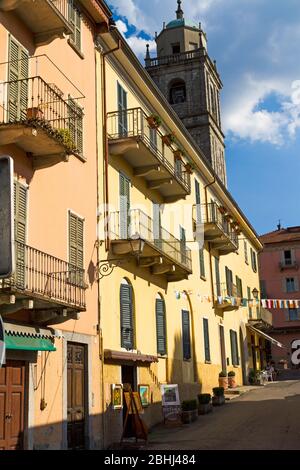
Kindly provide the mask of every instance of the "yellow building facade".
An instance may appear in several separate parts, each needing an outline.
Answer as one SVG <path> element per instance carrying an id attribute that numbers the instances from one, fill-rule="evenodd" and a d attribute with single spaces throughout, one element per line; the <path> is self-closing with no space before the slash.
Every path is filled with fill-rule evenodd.
<path id="1" fill-rule="evenodd" d="M 98 107 L 99 130 L 99 142 L 104 134 L 103 159 L 99 158 L 99 185 L 104 196 L 103 205 L 99 207 L 99 262 L 104 414 L 105 418 L 105 446 L 119 440 L 122 432 L 124 411 L 113 409 L 111 402 L 112 385 L 128 383 L 137 391 L 140 385 L 149 385 L 149 404 L 143 413 L 148 427 L 162 420 L 161 384 L 178 384 L 180 400 L 196 398 L 198 393 L 211 391 L 218 383 L 219 372 L 235 370 L 237 384 L 247 383 L 249 369 L 262 367 L 257 356 L 257 363 L 253 365 L 251 351 L 251 336 L 247 329 L 249 309 L 257 309 L 252 291 L 259 288 L 256 257 L 261 245 L 255 232 L 231 196 L 207 162 L 181 122 L 119 33 L 115 32 L 101 37 L 98 42 L 97 75 L 101 83 L 103 108 Z M 165 136 L 175 135 L 171 142 Z M 159 120 L 153 126 L 153 117 Z"/>

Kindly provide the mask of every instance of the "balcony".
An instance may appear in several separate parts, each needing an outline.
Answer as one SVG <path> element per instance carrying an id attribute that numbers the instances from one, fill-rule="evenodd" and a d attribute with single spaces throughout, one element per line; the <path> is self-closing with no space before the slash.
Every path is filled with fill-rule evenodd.
<path id="1" fill-rule="evenodd" d="M 158 57 L 150 59 L 146 59 L 145 64 L 146 62 L 146 68 L 171 65 L 184 63 L 191 60 L 198 59 L 204 55 L 205 55 L 205 48 L 198 48 L 200 49 L 193 50 L 171 55 Z"/>
<path id="2" fill-rule="evenodd" d="M 229 215 L 223 212 L 220 207 L 214 202 L 201 205 L 201 219 L 200 223 L 204 225 L 204 233 L 205 241 L 210 242 L 211 246 L 218 251 L 220 255 L 223 255 L 238 251 L 239 245 L 238 233 L 233 229 L 233 225 Z M 194 225 L 198 219 L 196 215 L 196 211 L 194 211 Z M 197 210 L 197 205 L 193 207 Z"/>
<path id="3" fill-rule="evenodd" d="M 191 191 L 190 175 L 185 169 L 182 161 L 177 160 L 175 164 L 175 158 L 173 152 L 162 143 L 162 135 L 158 129 L 151 129 L 147 120 L 147 116 L 140 107 L 124 111 L 108 113 L 108 131 L 109 150 L 111 155 L 118 155 L 125 159 L 133 170 L 135 176 L 143 178 L 147 183 L 149 189 L 157 190 L 162 197 L 165 203 L 174 202 L 187 196 Z"/>
<path id="4" fill-rule="evenodd" d="M 123 216 L 118 212 L 111 213 L 109 222 L 110 226 L 110 236 L 113 254 L 119 256 L 123 254 L 125 258 L 129 255 L 134 256 L 135 246 L 138 245 L 142 248 L 137 256 L 137 262 L 140 267 L 149 268 L 152 275 L 165 275 L 168 282 L 173 282 L 185 279 L 192 273 L 192 263 L 191 250 L 187 248 L 183 242 L 177 239 L 165 229 L 154 226 L 153 220 L 140 210 L 130 210 L 127 219 L 127 227 Z"/>
<path id="5" fill-rule="evenodd" d="M 40 76 L 0 83 L 0 98 L 2 95 L 2 102 L 0 102 L 0 145 L 15 144 L 24 150 L 32 160 L 33 169 L 38 169 L 48 167 L 63 161 L 67 161 L 70 154 L 80 155 L 80 150 L 75 147 L 75 131 L 77 124 L 82 118 L 82 113 L 63 99 L 63 93 L 53 84 L 47 84 Z"/>
<path id="6" fill-rule="evenodd" d="M 15 242 L 15 255 L 16 261 L 14 275 L 10 278 L 0 280 L 0 294 L 1 314 L 4 316 L 17 311 L 25 309 L 34 311 L 36 322 L 46 322 L 50 325 L 50 320 L 57 323 L 76 317 L 77 313 L 81 311 L 85 311 L 86 306 L 85 301 L 85 271 L 48 254 L 19 242 Z"/>
<path id="7" fill-rule="evenodd" d="M 215 285 L 215 300 L 214 307 L 223 311 L 228 311 L 237 310 L 242 304 L 242 298 L 238 296 L 238 290 L 236 285 L 232 284 L 228 287 L 226 283 L 220 283 Z"/>
<path id="8" fill-rule="evenodd" d="M 264 330 L 266 330 L 272 327 L 273 321 L 272 313 L 268 310 L 262 307 L 258 307 L 254 309 L 252 309 L 252 314 L 251 318 L 249 318 L 248 322 L 257 328 Z"/>
<path id="9" fill-rule="evenodd" d="M 296 260 L 288 259 L 282 262 L 279 262 L 279 269 L 282 271 L 288 269 L 298 270 L 299 269 L 299 265 L 297 261 Z"/>
<path id="10" fill-rule="evenodd" d="M 34 37 L 35 45 L 38 46 L 49 43 L 53 40 L 58 37 L 62 38 L 64 34 L 70 35 L 72 31 L 71 27 L 67 19 L 68 17 L 68 0 L 41 0 L 37 1 L 19 0 L 0 0 L 0 11 L 14 11 L 21 20 L 28 28 L 32 32 Z"/>

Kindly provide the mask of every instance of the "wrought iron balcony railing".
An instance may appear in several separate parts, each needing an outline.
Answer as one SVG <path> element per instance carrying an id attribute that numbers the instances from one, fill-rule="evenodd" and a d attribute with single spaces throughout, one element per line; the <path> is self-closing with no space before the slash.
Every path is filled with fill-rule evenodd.
<path id="1" fill-rule="evenodd" d="M 139 238 L 152 245 L 156 250 L 169 258 L 173 262 L 181 265 L 191 272 L 192 268 L 192 261 L 191 250 L 187 248 L 184 242 L 177 239 L 173 235 L 163 228 L 155 225 L 153 220 L 149 216 L 139 209 L 134 209 L 129 211 L 128 216 L 119 212 L 110 213 L 110 237 L 112 240 L 133 239 L 133 240 Z"/>
<path id="2" fill-rule="evenodd" d="M 43 301 L 60 304 L 73 309 L 84 310 L 86 305 L 85 300 L 85 292 L 86 288 L 85 279 L 85 270 L 72 265 L 67 262 L 19 242 L 15 242 L 15 271 L 12 277 L 0 281 L 0 298 L 2 293 L 7 292 L 19 294 L 37 298 Z"/>
<path id="3" fill-rule="evenodd" d="M 78 127 L 78 122 L 82 120 L 83 115 L 81 110 L 77 105 L 71 104 L 63 98 L 63 93 L 53 84 L 48 84 L 39 76 L 15 80 L 11 80 L 1 84 L 1 92 L 2 102 L 0 102 L 0 131 L 2 126 L 7 126 L 13 124 L 22 124 L 43 129 L 48 135 L 61 143 L 67 153 L 79 153 L 82 151 L 78 147 L 79 140 L 76 131 Z M 5 134 L 1 139 L 5 139 Z"/>
<path id="4" fill-rule="evenodd" d="M 237 231 L 233 230 L 231 222 L 228 219 L 228 215 L 224 214 L 221 210 L 217 203 L 213 202 L 201 205 L 201 221 L 197 221 L 204 224 L 209 224 L 213 225 L 220 230 L 221 233 L 227 237 L 237 250 L 239 246 L 239 240 Z M 198 206 L 197 213 L 199 210 Z M 199 219 L 199 216 L 196 218 Z"/>
<path id="5" fill-rule="evenodd" d="M 123 111 L 119 111 L 108 113 L 107 120 L 108 118 L 107 128 L 109 141 L 114 141 L 129 138 L 137 138 L 144 143 L 147 148 L 151 151 L 157 162 L 161 164 L 167 171 L 183 188 L 189 194 L 191 190 L 190 175 L 185 169 L 183 162 L 178 160 L 175 165 L 174 155 L 173 158 L 173 162 L 164 155 L 164 147 L 162 146 L 161 137 L 162 135 L 158 129 L 152 129 L 149 125 L 146 113 L 140 108 L 134 108 Z"/>

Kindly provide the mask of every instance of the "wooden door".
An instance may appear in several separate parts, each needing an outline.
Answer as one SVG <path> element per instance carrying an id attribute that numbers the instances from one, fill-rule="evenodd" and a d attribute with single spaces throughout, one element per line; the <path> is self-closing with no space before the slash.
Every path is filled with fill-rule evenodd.
<path id="1" fill-rule="evenodd" d="M 219 325 L 220 339 L 220 345 L 221 357 L 222 369 L 225 373 L 227 370 L 227 366 L 226 353 L 225 344 L 224 331 L 224 327 L 221 325 Z"/>
<path id="2" fill-rule="evenodd" d="M 6 365 L 0 368 L 0 450 L 15 450 L 23 448 L 25 393 L 25 363 L 21 361 L 7 361 Z"/>
<path id="3" fill-rule="evenodd" d="M 67 403 L 68 425 L 68 448 L 73 449 L 83 449 L 85 446 L 85 438 L 86 390 L 86 358 L 85 345 L 73 343 L 68 343 L 67 350 L 67 375 L 68 379 L 67 386 Z"/>

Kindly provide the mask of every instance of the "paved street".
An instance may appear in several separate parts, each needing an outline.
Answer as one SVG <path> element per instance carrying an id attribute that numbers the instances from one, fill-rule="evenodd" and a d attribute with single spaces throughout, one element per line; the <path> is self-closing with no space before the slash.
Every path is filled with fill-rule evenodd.
<path id="1" fill-rule="evenodd" d="M 180 449 L 184 450 L 193 449 L 209 450 L 218 449 L 300 449 L 300 380 L 288 380 L 290 381 L 275 382 L 248 392 L 239 397 L 227 402 L 225 406 L 215 408 L 209 415 L 199 416 L 197 422 L 189 425 L 184 425 L 180 428 L 169 429 L 160 427 L 150 434 L 149 449 L 171 450 Z"/>

